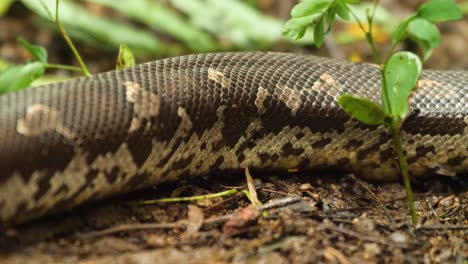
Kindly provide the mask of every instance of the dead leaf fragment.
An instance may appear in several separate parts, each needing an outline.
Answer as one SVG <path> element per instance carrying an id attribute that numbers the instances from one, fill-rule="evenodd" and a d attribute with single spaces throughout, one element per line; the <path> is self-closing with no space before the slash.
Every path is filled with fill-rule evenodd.
<path id="1" fill-rule="evenodd" d="M 252 204 L 240 210 L 233 218 L 232 218 L 225 223 L 223 227 L 223 234 L 230 236 L 234 236 L 243 233 L 248 230 L 251 225 L 260 217 L 260 213 Z"/>
<path id="2" fill-rule="evenodd" d="M 203 224 L 204 219 L 204 215 L 202 210 L 198 207 L 194 205 L 188 205 L 188 215 L 186 231 L 186 235 L 190 236 L 193 235 L 199 231 Z"/>

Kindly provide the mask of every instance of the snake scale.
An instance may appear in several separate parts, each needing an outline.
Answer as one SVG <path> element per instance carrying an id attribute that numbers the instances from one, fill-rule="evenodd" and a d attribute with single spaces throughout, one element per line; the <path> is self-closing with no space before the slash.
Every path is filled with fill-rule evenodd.
<path id="1" fill-rule="evenodd" d="M 191 55 L 159 60 L 124 69 L 28 89 L 0 96 L 0 222 L 4 225 L 16 224 L 53 212 L 73 207 L 84 202 L 190 176 L 204 175 L 218 171 L 235 170 L 248 167 L 260 170 L 309 169 L 323 169 L 334 168 L 351 171 L 370 179 L 381 180 L 395 179 L 398 175 L 390 138 L 383 127 L 366 126 L 351 119 L 335 102 L 342 93 L 358 94 L 379 103 L 380 75 L 376 66 L 310 56 L 281 53 L 247 53 L 219 53 Z M 461 174 L 468 171 L 468 71 L 425 71 L 411 100 L 412 111 L 403 128 L 403 137 L 411 175 L 421 177 L 439 171 Z"/>

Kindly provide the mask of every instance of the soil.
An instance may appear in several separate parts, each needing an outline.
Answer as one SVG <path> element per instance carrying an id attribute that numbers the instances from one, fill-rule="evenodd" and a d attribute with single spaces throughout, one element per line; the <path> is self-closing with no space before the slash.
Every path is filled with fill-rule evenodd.
<path id="1" fill-rule="evenodd" d="M 377 262 L 394 263 L 461 263 L 468 252 L 466 228 L 468 204 L 468 193 L 465 183 L 450 179 L 434 179 L 416 187 L 416 203 L 420 224 L 415 227 L 410 222 L 404 190 L 400 183 L 373 183 L 362 181 L 352 175 L 296 173 L 262 175 L 252 171 L 259 199 L 265 208 L 272 203 L 277 205 L 261 212 L 253 208 L 244 194 L 240 191 L 233 195 L 195 202 L 161 203 L 150 205 L 136 205 L 138 201 L 167 197 L 176 197 L 209 194 L 234 188 L 240 190 L 247 188 L 242 174 L 221 175 L 170 184 L 148 190 L 88 204 L 74 210 L 29 223 L 18 227 L 5 229 L 0 237 L 1 263 L 215 263 L 219 262 L 302 263 L 373 263 Z"/>
<path id="2" fill-rule="evenodd" d="M 363 181 L 353 174 L 304 172 L 264 173 L 252 171 L 259 200 L 264 204 L 254 208 L 243 192 L 247 188 L 244 173 L 219 174 L 160 186 L 101 201 L 91 202 L 75 209 L 18 226 L 0 229 L 0 263 L 224 263 L 228 262 L 291 263 L 467 263 L 468 249 L 468 184 L 466 176 L 450 177 L 436 177 L 414 184 L 419 224 L 412 226 L 402 183 L 397 182 L 389 183 Z M 0 27 L 10 29 L 0 32 L 0 56 L 16 62 L 30 58 L 15 42 L 16 36 L 23 36 L 32 42 L 41 43 L 47 47 L 52 62 L 72 64 L 68 50 L 51 30 L 41 26 L 34 15 L 15 4 L 15 8 L 0 20 Z M 468 20 L 463 20 L 454 24 L 441 26 L 443 38 L 442 47 L 435 52 L 427 67 L 468 69 L 466 50 L 468 39 Z M 110 69 L 115 61 L 108 58 L 113 54 L 80 44 L 79 49 L 83 51 L 94 73 Z M 192 202 L 160 203 L 148 205 L 137 204 L 138 201 L 162 198 L 212 194 L 232 189 L 238 190 L 235 194 Z M 362 60 L 370 59 L 371 55 L 364 42 L 339 46 L 340 56 L 348 57 L 357 52 Z M 284 11 L 268 10 L 277 6 L 280 1 L 264 0 L 259 2 L 269 14 L 284 16 Z M 404 1 L 394 1 L 398 10 L 409 10 Z M 318 52 L 332 54 L 333 47 L 327 46 Z M 300 52 L 311 52 L 309 47 Z"/>

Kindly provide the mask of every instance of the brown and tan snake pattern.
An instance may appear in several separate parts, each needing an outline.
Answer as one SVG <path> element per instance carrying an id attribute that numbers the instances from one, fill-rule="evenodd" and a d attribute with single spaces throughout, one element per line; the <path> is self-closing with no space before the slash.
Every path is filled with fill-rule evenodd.
<path id="1" fill-rule="evenodd" d="M 320 169 L 335 168 L 353 172 L 371 179 L 381 180 L 394 179 L 398 173 L 389 137 L 383 127 L 366 126 L 349 119 L 336 103 L 338 96 L 347 93 L 369 97 L 378 102 L 380 86 L 379 71 L 375 66 L 301 55 L 270 53 L 218 53 L 186 56 L 155 61 L 119 71 L 113 71 L 79 79 L 27 89 L 0 97 L 0 222 L 6 224 L 19 223 L 51 212 L 70 208 L 86 201 L 191 176 L 203 175 L 222 170 L 235 170 L 247 167 L 263 170 L 306 169 Z M 404 126 L 403 136 L 411 174 L 416 178 L 436 172 L 461 173 L 468 171 L 468 71 L 425 71 L 411 102 L 413 110 Z"/>

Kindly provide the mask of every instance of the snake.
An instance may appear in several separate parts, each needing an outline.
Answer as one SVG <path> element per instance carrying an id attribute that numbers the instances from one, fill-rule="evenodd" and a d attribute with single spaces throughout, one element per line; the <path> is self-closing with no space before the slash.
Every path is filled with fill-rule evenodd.
<path id="1" fill-rule="evenodd" d="M 381 72 L 377 65 L 305 55 L 269 52 L 226 52 L 188 55 L 158 60 L 123 69 L 30 88 L 0 96 L 0 225 L 16 225 L 52 213 L 70 209 L 85 202 L 145 188 L 165 182 L 228 171 L 242 170 L 246 168 L 263 171 L 306 170 L 339 170 L 354 173 L 370 180 L 385 181 L 398 179 L 399 172 L 391 137 L 384 126 L 366 125 L 351 118 L 337 103 L 342 94 L 360 95 L 380 104 Z M 424 70 L 410 101 L 410 112 L 401 129 L 409 171 L 413 179 L 423 179 L 429 175 L 462 175 L 468 171 L 468 71 Z"/>

